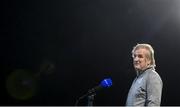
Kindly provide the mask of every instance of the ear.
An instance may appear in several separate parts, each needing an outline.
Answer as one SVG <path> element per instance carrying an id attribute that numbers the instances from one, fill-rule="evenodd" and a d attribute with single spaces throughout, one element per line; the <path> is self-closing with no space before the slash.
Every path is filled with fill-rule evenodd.
<path id="1" fill-rule="evenodd" d="M 151 65 L 151 60 L 147 59 L 147 65 Z"/>

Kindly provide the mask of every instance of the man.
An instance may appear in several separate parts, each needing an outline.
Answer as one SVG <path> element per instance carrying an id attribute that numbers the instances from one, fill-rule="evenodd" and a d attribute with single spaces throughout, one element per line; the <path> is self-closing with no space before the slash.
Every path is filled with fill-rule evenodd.
<path id="1" fill-rule="evenodd" d="M 163 84 L 161 78 L 155 70 L 155 66 L 154 51 L 151 45 L 147 44 L 138 44 L 132 49 L 133 64 L 137 74 L 136 78 L 135 78 L 129 91 L 126 103 L 126 106 L 160 106 L 161 101 L 162 89 Z"/>

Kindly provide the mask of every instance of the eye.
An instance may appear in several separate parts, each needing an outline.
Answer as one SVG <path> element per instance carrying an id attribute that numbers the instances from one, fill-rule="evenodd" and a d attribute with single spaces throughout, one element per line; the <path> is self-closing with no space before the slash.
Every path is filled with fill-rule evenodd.
<path id="1" fill-rule="evenodd" d="M 138 58 L 143 58 L 143 55 L 139 54 L 141 55 L 138 55 Z"/>

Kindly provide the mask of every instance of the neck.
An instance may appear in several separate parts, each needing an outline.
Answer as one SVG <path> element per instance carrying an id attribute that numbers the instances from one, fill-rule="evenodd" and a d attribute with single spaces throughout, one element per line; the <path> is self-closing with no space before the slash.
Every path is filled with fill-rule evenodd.
<path id="1" fill-rule="evenodd" d="M 153 67 L 148 67 L 142 70 L 136 70 L 136 73 L 138 77 L 140 75 L 148 69 L 151 69 Z"/>

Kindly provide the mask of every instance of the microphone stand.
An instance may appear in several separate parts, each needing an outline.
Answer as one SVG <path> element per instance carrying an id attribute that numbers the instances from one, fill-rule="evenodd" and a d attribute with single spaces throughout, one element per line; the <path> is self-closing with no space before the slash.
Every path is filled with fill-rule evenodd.
<path id="1" fill-rule="evenodd" d="M 93 106 L 93 104 L 94 98 L 96 94 L 94 92 L 93 94 L 88 96 L 88 102 L 87 106 Z"/>
<path id="2" fill-rule="evenodd" d="M 88 93 L 85 94 L 80 97 L 76 100 L 75 106 L 77 106 L 80 100 L 86 97 L 86 95 L 88 99 L 87 106 L 93 106 L 93 104 L 94 98 L 96 94 L 94 90 L 93 88 L 93 90 L 89 90 Z"/>

